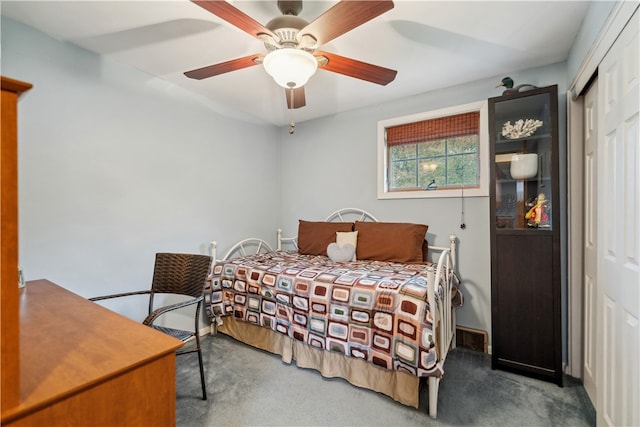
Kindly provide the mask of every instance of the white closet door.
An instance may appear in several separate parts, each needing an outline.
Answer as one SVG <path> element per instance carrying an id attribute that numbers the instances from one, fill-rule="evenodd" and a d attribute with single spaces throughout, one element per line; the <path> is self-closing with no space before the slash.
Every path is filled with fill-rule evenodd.
<path id="1" fill-rule="evenodd" d="M 584 346 L 582 375 L 584 387 L 595 407 L 596 401 L 596 353 L 598 342 L 596 330 L 597 320 L 597 295 L 596 291 L 597 277 L 597 194 L 596 188 L 597 168 L 598 111 L 597 107 L 598 93 L 598 85 L 596 80 L 591 86 L 584 98 L 583 115 L 584 156 L 583 160 L 584 204 L 583 257 L 584 275 L 583 279 L 584 287 L 583 296 L 584 300 L 583 337 Z"/>
<path id="2" fill-rule="evenodd" d="M 634 15 L 599 66 L 599 95 L 598 106 L 602 119 L 598 126 L 599 130 L 597 157 L 598 230 L 597 237 L 598 336 L 597 361 L 597 401 L 596 405 L 598 425 L 640 426 L 639 404 L 640 400 L 640 327 L 638 323 L 640 316 L 640 251 L 639 247 L 640 235 L 639 221 L 640 155 L 639 98 L 640 90 L 638 68 L 640 46 L 638 40 L 638 11 Z"/>

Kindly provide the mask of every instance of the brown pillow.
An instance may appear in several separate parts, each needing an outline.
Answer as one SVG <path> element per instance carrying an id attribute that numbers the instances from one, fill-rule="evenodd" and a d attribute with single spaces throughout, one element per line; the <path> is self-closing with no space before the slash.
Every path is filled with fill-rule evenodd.
<path id="1" fill-rule="evenodd" d="M 367 222 L 356 221 L 353 229 L 358 232 L 358 245 L 356 249 L 357 259 L 366 259 L 384 261 L 412 263 L 423 263 L 423 243 L 429 226 L 423 224 L 401 223 Z"/>
<path id="2" fill-rule="evenodd" d="M 327 246 L 331 243 L 336 242 L 336 232 L 349 232 L 353 230 L 353 222 L 314 222 L 299 220 L 298 239 L 298 251 L 300 254 L 317 255 L 323 255 L 327 256 Z"/>

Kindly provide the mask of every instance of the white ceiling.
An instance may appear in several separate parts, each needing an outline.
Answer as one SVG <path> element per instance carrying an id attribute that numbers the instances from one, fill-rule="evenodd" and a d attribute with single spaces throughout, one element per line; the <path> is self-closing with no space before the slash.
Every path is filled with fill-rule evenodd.
<path id="1" fill-rule="evenodd" d="M 560 62 L 566 59 L 590 2 L 550 1 L 417 1 L 395 0 L 395 8 L 322 46 L 322 50 L 397 70 L 397 78 L 385 87 L 319 69 L 305 87 L 307 106 L 294 110 L 294 119 L 299 122 L 484 78 L 500 76 L 508 72 Z M 72 43 L 143 71 L 149 75 L 149 84 L 169 82 L 205 96 L 212 105 L 230 107 L 246 119 L 264 121 L 278 125 L 288 124 L 292 117 L 286 106 L 284 91 L 269 77 L 260 65 L 198 81 L 184 77 L 185 71 L 265 51 L 261 42 L 187 0 L 157 1 L 3 1 L 1 5 L 1 14 L 38 29 L 59 40 Z M 275 0 L 253 1 L 231 1 L 236 7 L 262 24 L 280 14 Z M 310 22 L 333 5 L 336 1 L 306 1 L 300 16 Z"/>

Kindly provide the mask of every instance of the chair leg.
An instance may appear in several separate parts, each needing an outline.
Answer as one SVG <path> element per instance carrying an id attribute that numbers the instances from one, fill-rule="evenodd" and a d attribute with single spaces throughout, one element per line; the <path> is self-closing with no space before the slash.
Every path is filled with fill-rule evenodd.
<path id="1" fill-rule="evenodd" d="M 196 333 L 197 349 L 197 351 L 199 363 L 200 373 L 202 388 L 203 400 L 207 400 L 206 384 L 205 379 L 203 363 L 202 355 L 199 337 L 198 337 Z"/>

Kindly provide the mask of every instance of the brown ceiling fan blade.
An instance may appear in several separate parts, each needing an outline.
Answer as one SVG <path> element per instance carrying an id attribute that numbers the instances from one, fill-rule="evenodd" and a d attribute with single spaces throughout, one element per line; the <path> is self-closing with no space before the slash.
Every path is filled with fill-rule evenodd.
<path id="1" fill-rule="evenodd" d="M 345 0 L 336 4 L 300 31 L 298 35 L 298 41 L 305 35 L 309 34 L 316 38 L 318 42 L 317 46 L 321 46 L 343 34 L 371 20 L 393 8 L 395 4 L 390 0 L 368 1 L 349 1 Z"/>
<path id="2" fill-rule="evenodd" d="M 258 34 L 266 34 L 272 37 L 276 37 L 271 31 L 255 20 L 226 1 L 224 0 L 190 0 L 194 3 L 252 36 L 259 39 Z"/>
<path id="3" fill-rule="evenodd" d="M 395 79 L 398 71 L 367 63 L 353 59 L 325 52 L 315 52 L 314 57 L 322 56 L 328 60 L 324 65 L 323 61 L 319 61 L 319 68 L 374 83 L 381 85 L 386 85 Z"/>
<path id="4" fill-rule="evenodd" d="M 307 104 L 306 103 L 304 87 L 300 87 L 293 89 L 285 89 L 285 93 L 287 102 L 287 109 L 295 109 L 303 107 Z M 292 98 L 292 91 L 293 93 L 293 101 Z"/>
<path id="5" fill-rule="evenodd" d="M 194 79 L 200 80 L 229 72 L 257 65 L 261 62 L 260 59 L 265 56 L 262 54 L 255 54 L 244 57 L 235 59 L 221 63 L 215 64 L 185 72 L 185 76 Z"/>

